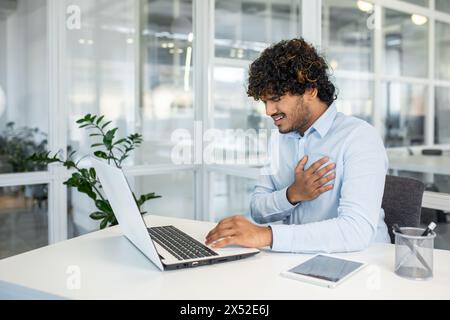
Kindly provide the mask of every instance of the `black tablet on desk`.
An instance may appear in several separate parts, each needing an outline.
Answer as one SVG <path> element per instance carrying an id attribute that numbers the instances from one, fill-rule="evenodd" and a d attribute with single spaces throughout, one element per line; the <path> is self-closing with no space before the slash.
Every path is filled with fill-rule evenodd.
<path id="1" fill-rule="evenodd" d="M 355 261 L 319 254 L 303 263 L 287 271 L 281 273 L 282 276 L 293 279 L 331 288 L 334 288 L 367 265 L 366 263 Z"/>

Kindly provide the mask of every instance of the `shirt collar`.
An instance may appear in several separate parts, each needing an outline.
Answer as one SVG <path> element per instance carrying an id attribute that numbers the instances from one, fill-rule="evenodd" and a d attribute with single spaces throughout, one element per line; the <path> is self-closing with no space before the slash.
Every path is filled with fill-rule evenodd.
<path id="1" fill-rule="evenodd" d="M 307 136 L 316 130 L 319 134 L 322 139 L 329 131 L 336 117 L 337 113 L 337 108 L 333 103 L 326 111 L 305 133 L 304 136 Z M 301 139 L 303 137 L 297 132 L 291 132 L 285 135 L 289 138 Z"/>
<path id="2" fill-rule="evenodd" d="M 335 105 L 333 103 L 327 110 L 313 125 L 312 127 L 318 132 L 321 137 L 322 138 L 327 135 L 336 117 L 337 113 L 337 109 Z"/>

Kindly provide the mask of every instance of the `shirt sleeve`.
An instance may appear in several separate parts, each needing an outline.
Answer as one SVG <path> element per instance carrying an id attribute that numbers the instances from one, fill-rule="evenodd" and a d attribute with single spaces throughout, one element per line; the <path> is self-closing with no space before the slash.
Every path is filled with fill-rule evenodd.
<path id="1" fill-rule="evenodd" d="M 358 251 L 367 248 L 375 237 L 381 212 L 381 205 L 388 166 L 388 162 L 385 148 L 381 139 L 373 127 L 366 124 L 355 129 L 349 137 L 345 147 L 343 159 L 343 179 L 337 215 L 334 219 L 303 225 L 271 225 L 273 236 L 272 250 L 283 252 L 297 252 L 308 253 L 327 252 L 325 253 Z"/>
<path id="2" fill-rule="evenodd" d="M 290 203 L 287 198 L 287 188 L 276 191 L 273 186 L 270 186 L 271 180 L 269 176 L 266 176 L 261 178 L 252 195 L 250 208 L 252 217 L 257 223 L 264 224 L 277 221 L 280 221 L 290 216 L 295 206 Z"/>

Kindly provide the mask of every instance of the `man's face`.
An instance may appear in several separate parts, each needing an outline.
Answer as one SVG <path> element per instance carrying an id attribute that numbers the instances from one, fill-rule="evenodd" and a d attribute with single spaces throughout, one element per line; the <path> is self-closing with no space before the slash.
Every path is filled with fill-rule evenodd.
<path id="1" fill-rule="evenodd" d="M 266 114 L 274 119 L 274 123 L 278 128 L 280 133 L 285 134 L 296 131 L 302 134 L 307 130 L 310 124 L 311 114 L 309 109 L 304 100 L 303 96 L 287 94 L 281 97 L 271 96 L 264 97 L 262 100 L 265 104 L 266 108 Z"/>

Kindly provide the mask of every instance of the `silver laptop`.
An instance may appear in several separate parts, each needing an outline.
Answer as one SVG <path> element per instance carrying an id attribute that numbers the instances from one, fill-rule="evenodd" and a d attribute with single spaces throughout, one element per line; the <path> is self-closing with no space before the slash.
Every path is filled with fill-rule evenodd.
<path id="1" fill-rule="evenodd" d="M 109 201 L 125 237 L 162 271 L 194 267 L 242 259 L 257 254 L 260 250 L 235 247 L 213 250 L 202 243 L 207 233 L 207 229 L 196 232 L 192 230 L 182 230 L 173 226 L 160 226 L 147 228 L 122 170 L 95 159 L 90 158 L 102 185 L 103 190 Z"/>

